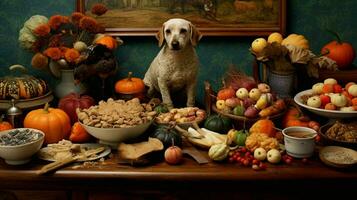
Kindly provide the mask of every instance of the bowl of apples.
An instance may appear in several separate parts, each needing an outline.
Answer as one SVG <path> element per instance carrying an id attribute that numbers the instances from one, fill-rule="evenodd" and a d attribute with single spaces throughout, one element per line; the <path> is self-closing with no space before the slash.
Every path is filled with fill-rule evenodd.
<path id="1" fill-rule="evenodd" d="M 337 119 L 357 117 L 357 84 L 353 82 L 348 82 L 343 88 L 334 78 L 327 78 L 322 82 L 314 84 L 311 89 L 306 90 L 300 92 L 295 95 L 294 100 L 299 106 L 308 110 L 311 112 L 324 117 Z"/>

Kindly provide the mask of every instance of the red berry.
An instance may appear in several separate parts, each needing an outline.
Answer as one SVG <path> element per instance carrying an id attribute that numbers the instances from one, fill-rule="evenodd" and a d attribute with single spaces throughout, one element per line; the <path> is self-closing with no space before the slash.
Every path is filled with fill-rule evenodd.
<path id="1" fill-rule="evenodd" d="M 256 159 L 255 158 L 252 162 L 253 165 L 259 165 L 260 163 L 260 161 Z"/>
<path id="2" fill-rule="evenodd" d="M 303 162 L 301 163 L 307 164 L 309 162 L 307 158 L 303 158 L 301 161 Z"/>
<path id="3" fill-rule="evenodd" d="M 259 168 L 263 170 L 267 168 L 267 165 L 265 163 L 261 162 L 260 161 Z"/>
<path id="4" fill-rule="evenodd" d="M 285 163 L 290 165 L 292 163 L 292 159 L 288 158 L 284 161 Z"/>
<path id="5" fill-rule="evenodd" d="M 244 166 L 249 166 L 250 164 L 249 159 L 248 161 L 247 159 L 243 161 Z"/>
<path id="6" fill-rule="evenodd" d="M 240 149 L 242 153 L 246 153 L 247 151 L 248 150 L 244 147 L 243 147 Z"/>

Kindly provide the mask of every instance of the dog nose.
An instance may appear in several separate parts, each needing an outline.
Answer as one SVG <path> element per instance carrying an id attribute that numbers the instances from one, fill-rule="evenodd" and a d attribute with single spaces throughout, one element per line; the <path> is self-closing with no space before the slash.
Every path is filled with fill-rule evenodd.
<path id="1" fill-rule="evenodd" d="M 173 41 L 171 44 L 173 49 L 175 50 L 179 50 L 180 49 L 179 42 L 177 41 Z"/>

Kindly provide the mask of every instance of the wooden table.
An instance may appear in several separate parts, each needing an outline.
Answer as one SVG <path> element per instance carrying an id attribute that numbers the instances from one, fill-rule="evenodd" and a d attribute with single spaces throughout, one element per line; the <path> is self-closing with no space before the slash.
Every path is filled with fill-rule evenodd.
<path id="1" fill-rule="evenodd" d="M 316 154 L 307 165 L 296 159 L 291 165 L 281 164 L 268 166 L 267 170 L 261 171 L 255 171 L 249 167 L 226 163 L 211 163 L 200 165 L 189 157 L 185 157 L 183 164 L 176 166 L 171 166 L 163 162 L 143 167 L 134 167 L 126 165 L 117 164 L 116 154 L 112 154 L 105 162 L 89 168 L 81 167 L 73 170 L 73 164 L 54 173 L 38 176 L 35 171 L 47 162 L 35 159 L 28 164 L 21 166 L 10 166 L 5 164 L 3 160 L 0 160 L 0 190 L 14 194 L 20 199 L 111 199 L 115 197 L 121 199 L 180 199 L 189 197 L 193 199 L 203 198 L 208 199 L 246 198 L 251 199 L 298 199 L 305 198 L 308 192 L 312 192 L 322 197 L 333 197 L 340 198 L 354 193 L 357 188 L 357 172 L 356 168 L 340 170 L 328 167 L 319 161 Z"/>

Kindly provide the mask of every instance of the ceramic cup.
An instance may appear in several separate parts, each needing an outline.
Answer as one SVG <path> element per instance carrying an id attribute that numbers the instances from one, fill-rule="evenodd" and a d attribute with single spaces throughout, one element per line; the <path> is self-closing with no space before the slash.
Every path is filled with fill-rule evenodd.
<path id="1" fill-rule="evenodd" d="M 314 139 L 317 135 L 316 131 L 310 128 L 297 126 L 293 126 L 295 127 L 290 127 L 283 129 L 284 141 L 285 147 L 287 154 L 293 157 L 298 158 L 304 158 L 312 156 L 314 152 L 315 144 L 315 139 Z"/>

